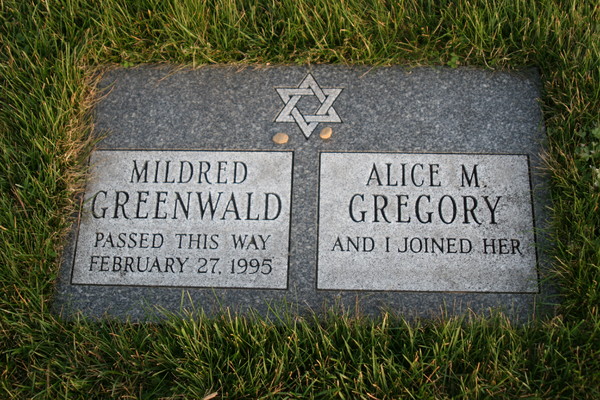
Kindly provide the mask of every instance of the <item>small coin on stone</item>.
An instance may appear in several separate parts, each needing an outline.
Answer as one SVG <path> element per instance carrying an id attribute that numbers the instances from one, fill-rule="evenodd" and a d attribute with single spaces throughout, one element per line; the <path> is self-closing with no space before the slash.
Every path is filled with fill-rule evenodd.
<path id="1" fill-rule="evenodd" d="M 284 144 L 288 142 L 289 138 L 289 136 L 285 133 L 276 133 L 273 137 L 272 139 L 275 143 L 280 144 Z"/>
<path id="2" fill-rule="evenodd" d="M 333 132 L 331 127 L 326 127 L 322 129 L 320 133 L 320 137 L 323 139 L 328 139 L 332 136 L 332 132 Z"/>

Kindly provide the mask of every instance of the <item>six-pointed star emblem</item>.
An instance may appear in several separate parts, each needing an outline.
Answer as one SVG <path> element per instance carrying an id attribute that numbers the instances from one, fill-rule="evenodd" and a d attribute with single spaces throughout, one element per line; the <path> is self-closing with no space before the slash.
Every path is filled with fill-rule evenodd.
<path id="1" fill-rule="evenodd" d="M 342 122 L 340 118 L 333 107 L 334 102 L 341 92 L 342 88 L 321 88 L 311 74 L 309 73 L 297 88 L 275 88 L 285 105 L 275 120 L 275 122 L 295 122 L 302 131 L 307 140 L 320 122 L 332 122 L 337 123 Z M 296 105 L 303 96 L 315 96 L 321 104 L 313 115 L 304 115 L 297 109 Z"/>

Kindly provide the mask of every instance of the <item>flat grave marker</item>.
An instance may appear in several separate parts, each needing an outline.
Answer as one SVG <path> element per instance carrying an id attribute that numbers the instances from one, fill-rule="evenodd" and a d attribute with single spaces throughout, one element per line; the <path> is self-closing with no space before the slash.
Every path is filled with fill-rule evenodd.
<path id="1" fill-rule="evenodd" d="M 252 309 L 266 315 L 281 306 L 300 314 L 333 306 L 374 315 L 385 309 L 408 316 L 436 316 L 445 308 L 450 314 L 501 308 L 516 318 L 527 318 L 534 312 L 538 298 L 547 291 L 538 278 L 546 264 L 544 227 L 547 199 L 541 159 L 544 137 L 540 110 L 538 77 L 535 71 L 493 72 L 471 69 L 385 67 L 381 68 L 323 66 L 299 67 L 207 67 L 194 70 L 175 70 L 168 67 L 147 66 L 106 72 L 100 87 L 106 92 L 96 109 L 95 131 L 104 137 L 90 157 L 90 173 L 77 219 L 65 247 L 54 308 L 67 317 L 79 313 L 96 318 L 106 315 L 137 320 L 151 318 L 156 307 L 176 312 L 198 308 L 211 315 L 226 307 L 242 313 Z"/>

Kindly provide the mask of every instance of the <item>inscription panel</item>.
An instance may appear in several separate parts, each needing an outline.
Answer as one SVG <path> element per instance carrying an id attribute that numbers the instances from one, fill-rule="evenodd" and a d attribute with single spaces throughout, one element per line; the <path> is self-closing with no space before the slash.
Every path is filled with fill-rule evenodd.
<path id="1" fill-rule="evenodd" d="M 287 285 L 293 153 L 268 151 L 154 151 L 98 150 L 90 157 L 91 175 L 84 197 L 72 273 L 72 284 L 103 285 L 255 288 L 286 289 Z"/>
<path id="2" fill-rule="evenodd" d="M 319 224 L 317 280 L 317 289 L 346 290 L 427 291 L 538 293 L 535 240 L 528 155 L 358 153 L 338 153 L 322 152 L 320 158 Z"/>

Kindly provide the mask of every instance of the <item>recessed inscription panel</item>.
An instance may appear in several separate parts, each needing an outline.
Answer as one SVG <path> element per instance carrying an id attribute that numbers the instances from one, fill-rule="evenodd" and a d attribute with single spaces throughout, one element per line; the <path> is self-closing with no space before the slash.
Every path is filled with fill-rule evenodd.
<path id="1" fill-rule="evenodd" d="M 292 152 L 212 151 L 99 151 L 91 156 L 91 178 L 86 189 L 78 234 L 71 283 L 105 285 L 258 288 L 285 289 L 287 285 L 292 162 Z"/>
<path id="2" fill-rule="evenodd" d="M 373 153 L 322 153 L 320 161 L 319 228 L 317 288 L 339 290 L 427 291 L 506 292 L 534 293 L 538 291 L 535 241 L 528 158 L 524 155 L 425 154 Z"/>

